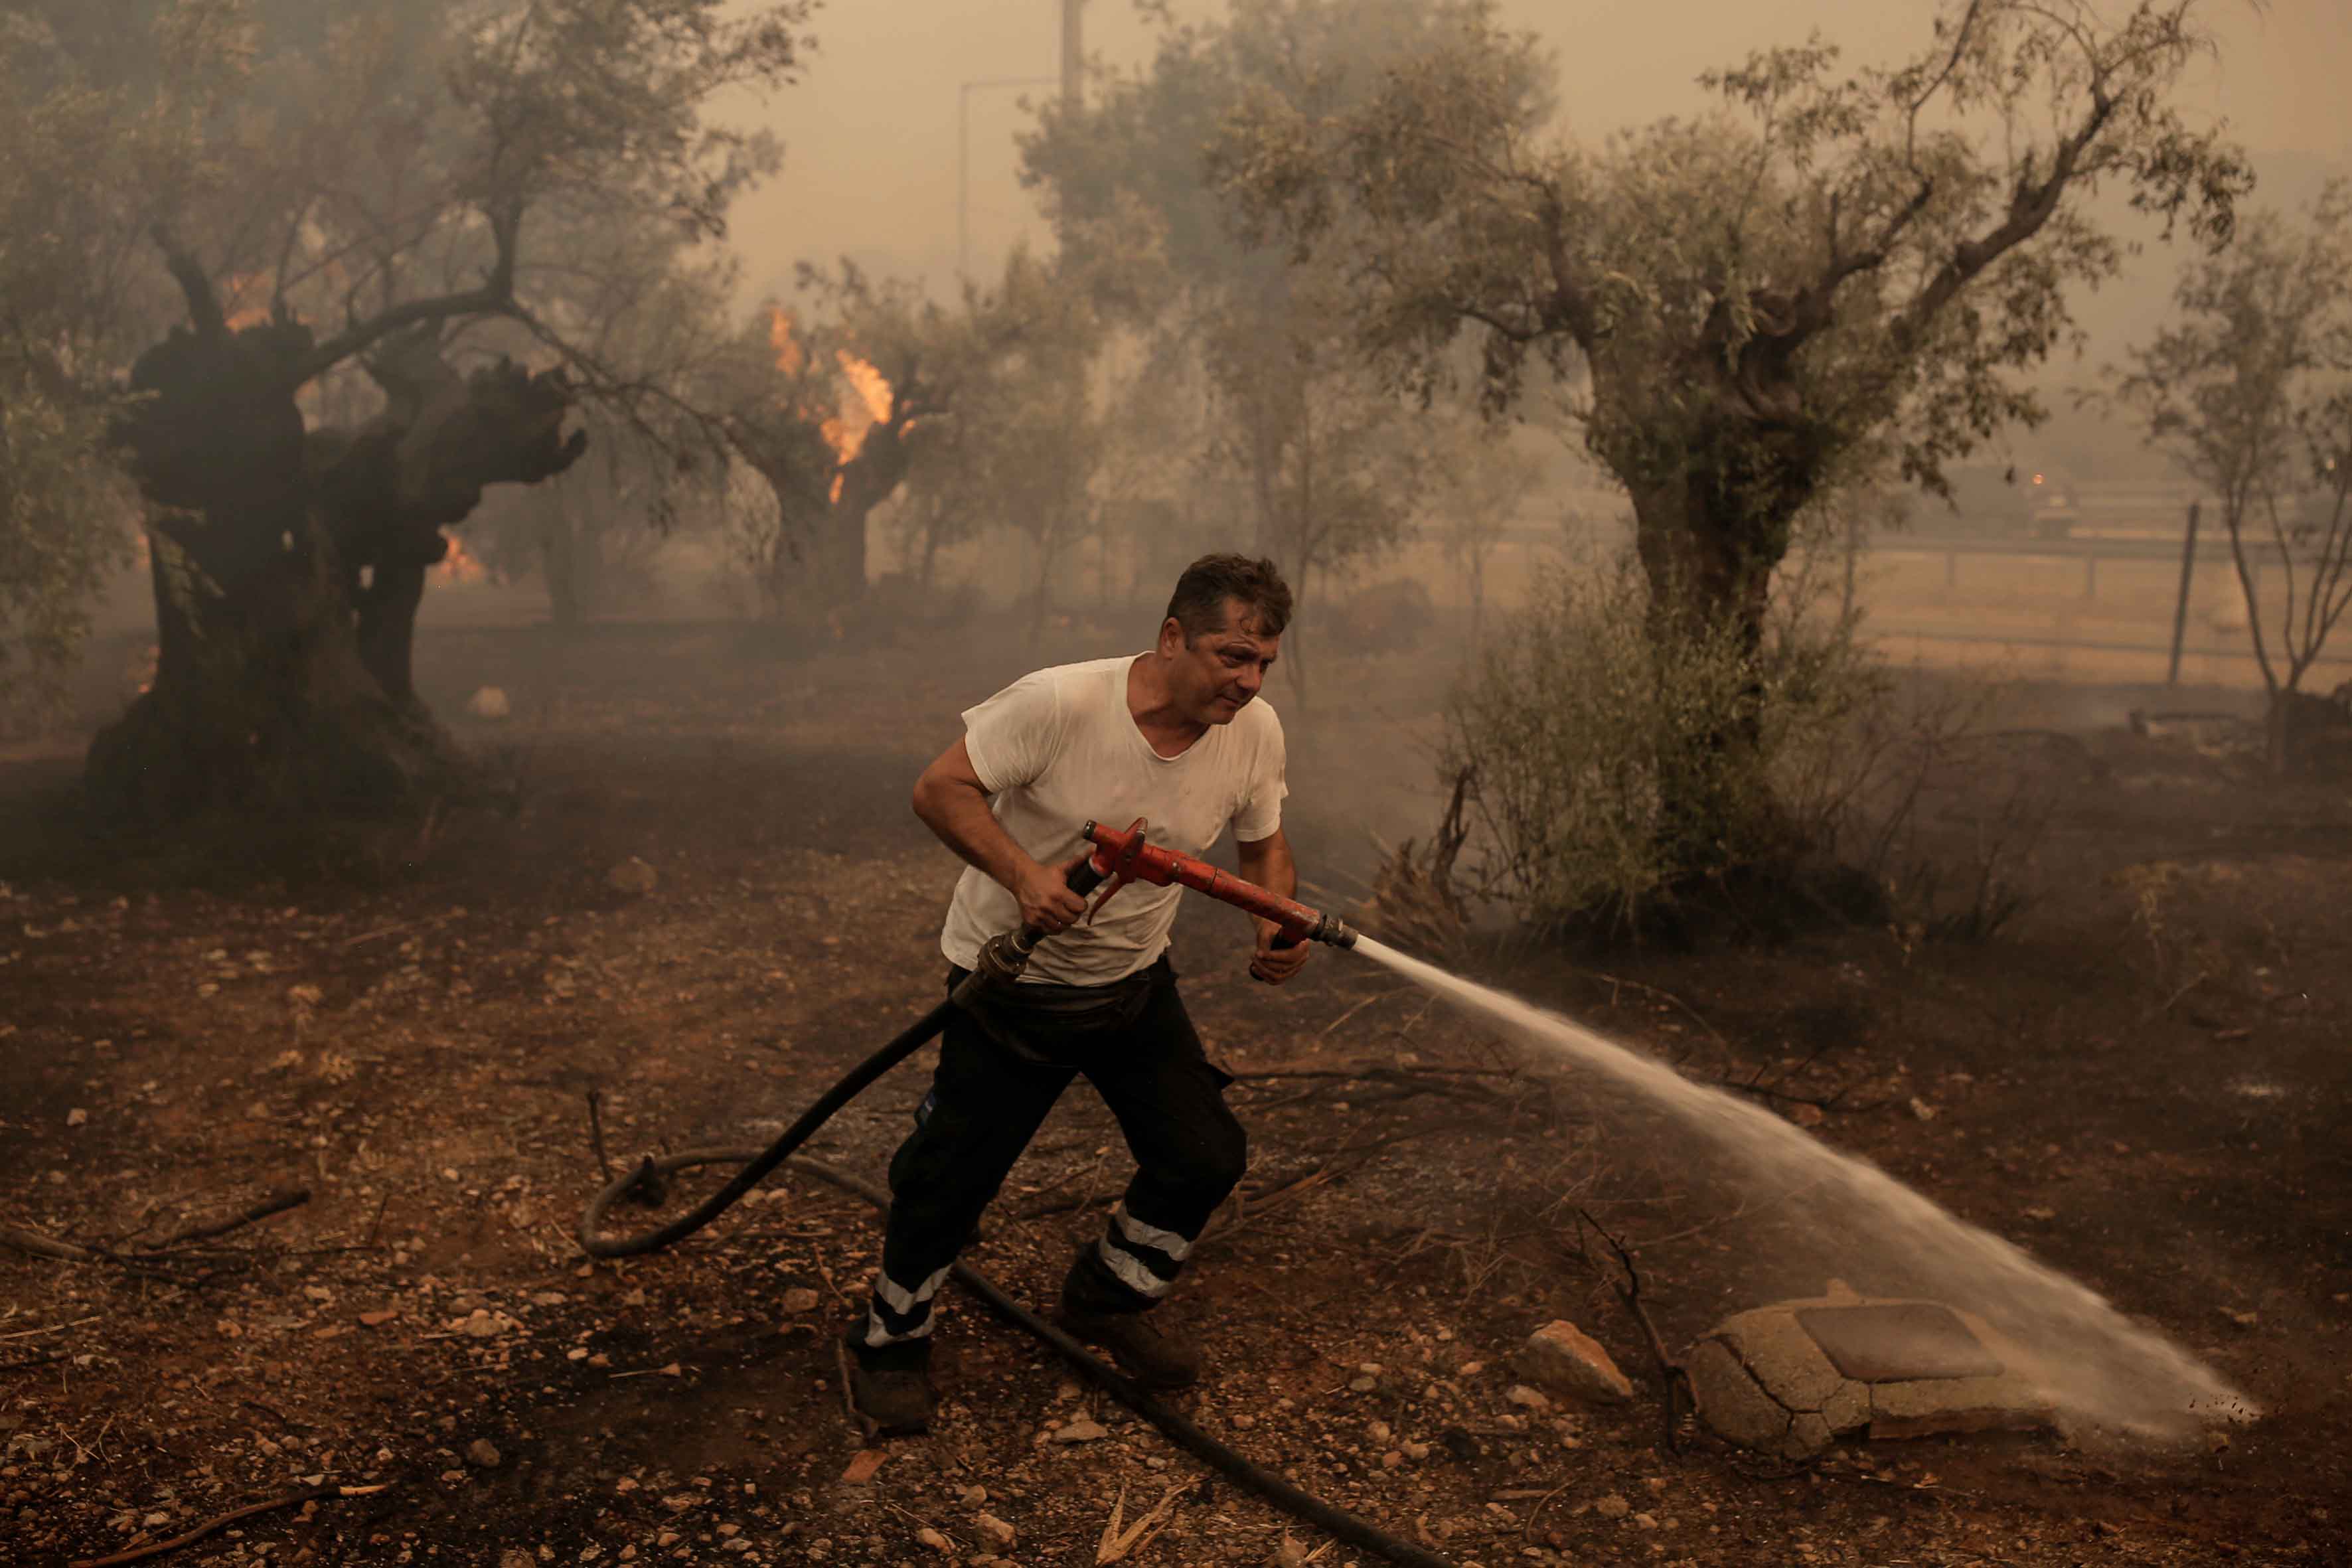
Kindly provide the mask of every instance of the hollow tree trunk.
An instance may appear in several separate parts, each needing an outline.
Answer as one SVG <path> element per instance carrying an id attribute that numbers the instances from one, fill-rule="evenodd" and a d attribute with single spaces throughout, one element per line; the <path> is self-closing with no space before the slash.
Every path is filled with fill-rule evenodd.
<path id="1" fill-rule="evenodd" d="M 280 821 L 406 805 L 448 788 L 464 774 L 457 752 L 415 696 L 410 659 L 425 567 L 447 552 L 439 529 L 467 515 L 487 482 L 546 479 L 576 458 L 585 437 L 561 436 L 570 394 L 560 375 L 533 376 L 505 363 L 464 379 L 443 364 L 430 335 L 388 339 L 370 369 L 389 395 L 384 413 L 359 431 L 306 432 L 295 398 L 313 343 L 299 323 L 274 322 L 230 333 L 200 304 L 196 330 L 176 329 L 133 366 L 132 389 L 147 395 L 119 430 L 148 503 L 158 626 L 158 669 L 152 687 L 94 739 L 84 770 L 88 798 L 107 817 L 160 825 L 225 807 Z"/>

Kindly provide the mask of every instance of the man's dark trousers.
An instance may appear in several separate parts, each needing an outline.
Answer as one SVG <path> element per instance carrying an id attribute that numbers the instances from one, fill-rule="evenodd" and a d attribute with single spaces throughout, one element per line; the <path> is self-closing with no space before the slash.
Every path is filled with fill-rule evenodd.
<path id="1" fill-rule="evenodd" d="M 1053 997 L 1077 1005 L 1056 1011 L 1023 1005 L 1025 986 L 1014 986 L 981 1016 L 951 1008 L 931 1089 L 917 1113 L 917 1126 L 888 1168 L 893 1201 L 886 1232 L 882 1268 L 867 1320 L 852 1337 L 863 1351 L 885 1350 L 928 1337 L 936 1289 L 1013 1165 L 1075 1076 L 1085 1074 L 1116 1118 L 1139 1167 L 1100 1243 L 1083 1253 L 1064 1287 L 1066 1304 L 1092 1313 L 1145 1310 L 1166 1294 L 1207 1220 L 1241 1178 L 1246 1157 L 1245 1133 L 1223 1100 L 1230 1078 L 1208 1062 L 1165 956 L 1145 971 L 1092 1000 L 1078 988 L 1051 987 Z M 965 972 L 950 972 L 951 989 Z"/>

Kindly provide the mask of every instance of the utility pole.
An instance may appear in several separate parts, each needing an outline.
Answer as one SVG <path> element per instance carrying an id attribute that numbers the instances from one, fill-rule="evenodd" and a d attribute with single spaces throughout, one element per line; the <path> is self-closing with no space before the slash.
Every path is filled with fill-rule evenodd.
<path id="1" fill-rule="evenodd" d="M 1061 55 L 1059 78 L 1003 77 L 963 81 L 959 87 L 959 188 L 958 195 L 959 279 L 969 281 L 971 266 L 969 224 L 969 110 L 971 96 L 974 90 L 1053 85 L 1058 80 L 1066 110 L 1076 110 L 1083 103 L 1083 44 L 1082 10 L 1085 0 L 1061 0 Z"/>
<path id="2" fill-rule="evenodd" d="M 2177 685 L 2182 655 L 2186 616 L 2189 605 L 2197 546 L 2200 509 L 2200 502 L 2192 501 L 2189 507 L 2167 686 Z"/>

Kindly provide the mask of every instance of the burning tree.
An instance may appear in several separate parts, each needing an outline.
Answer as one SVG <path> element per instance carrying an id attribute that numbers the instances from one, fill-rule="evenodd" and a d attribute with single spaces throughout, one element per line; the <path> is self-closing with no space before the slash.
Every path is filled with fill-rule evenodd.
<path id="1" fill-rule="evenodd" d="M 292 812 L 410 802 L 458 776 L 456 752 L 416 696 L 409 667 L 415 621 L 430 569 L 488 485 L 541 482 L 571 466 L 585 442 L 566 422 L 584 396 L 668 437 L 718 440 L 717 428 L 673 388 L 632 376 L 578 342 L 566 248 L 640 231 L 716 237 L 732 196 L 773 161 L 764 142 L 705 125 L 701 110 L 715 92 L 788 81 L 799 57 L 803 0 L 726 19 L 721 0 L 540 0 L 268 11 L 258 25 L 234 5 L 190 0 L 163 6 L 162 26 L 210 28 L 242 73 L 202 121 L 198 176 L 143 195 L 146 222 L 186 318 L 136 358 L 118 434 L 146 505 L 160 657 L 153 686 L 93 742 L 85 779 L 94 805 L 118 815 L 159 821 L 228 803 Z M 373 412 L 334 424 L 326 411 L 355 404 L 373 386 Z"/>
<path id="2" fill-rule="evenodd" d="M 2184 267 L 2175 298 L 2180 320 L 2137 351 L 2118 395 L 2143 413 L 2150 434 L 2214 495 L 2229 539 L 2256 658 L 2269 696 L 2265 756 L 2273 774 L 2284 773 L 2295 757 L 2295 716 L 2315 702 L 2300 689 L 2352 601 L 2352 186 L 2338 181 L 2325 191 L 2298 225 L 2265 212 L 2244 225 L 2230 250 Z M 2265 564 L 2276 564 L 2284 595 L 2267 604 L 2257 584 Z"/>
<path id="3" fill-rule="evenodd" d="M 766 333 L 774 374 L 763 395 L 738 409 L 730 424 L 736 449 L 767 481 L 777 504 L 779 529 L 761 569 L 761 592 L 771 609 L 814 617 L 858 602 L 867 585 L 866 525 L 869 515 L 899 488 L 909 465 L 908 432 L 918 419 L 940 407 L 936 377 L 927 377 L 922 329 L 937 329 L 939 314 L 896 288 L 875 289 L 855 268 L 845 268 L 838 288 L 865 334 L 846 322 L 811 333 L 778 305 L 768 306 Z M 856 351 L 870 338 L 880 338 L 894 376 Z"/>
<path id="4" fill-rule="evenodd" d="M 929 541 L 1002 526 L 1034 531 L 1089 485 L 1094 469 L 1086 374 L 1098 342 L 1076 293 L 1056 271 L 1016 252 L 995 289 L 967 288 L 957 310 L 942 308 L 903 281 L 875 281 L 846 263 L 835 274 L 802 269 L 814 326 L 772 305 L 767 310 L 761 345 L 768 361 L 728 423 L 736 448 L 765 479 L 777 500 L 779 528 L 758 563 L 771 607 L 822 619 L 857 601 L 866 590 L 866 522 L 876 509 L 910 484 L 925 508 L 954 507 L 960 515 L 951 528 L 942 517 Z"/>

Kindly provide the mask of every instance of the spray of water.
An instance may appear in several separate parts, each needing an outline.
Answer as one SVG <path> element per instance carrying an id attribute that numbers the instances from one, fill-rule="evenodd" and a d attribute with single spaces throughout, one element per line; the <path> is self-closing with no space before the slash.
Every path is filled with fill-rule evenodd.
<path id="1" fill-rule="evenodd" d="M 2008 1241 L 1957 1217 L 1864 1161 L 1834 1151 L 1776 1115 L 1716 1089 L 1698 1084 L 1557 1014 L 1447 973 L 1369 939 L 1360 939 L 1354 949 L 1524 1045 L 1600 1075 L 1695 1133 L 1742 1169 L 1750 1186 L 1769 1192 L 1777 1215 L 1851 1252 L 1860 1265 L 1877 1260 L 1948 1303 L 1979 1313 L 2031 1365 L 2011 1367 L 2037 1383 L 2047 1403 L 2073 1427 L 2160 1438 L 2182 1436 L 2205 1422 L 2251 1419 L 2255 1406 L 2186 1352 L 2129 1321 L 2091 1289 L 2040 1264 Z"/>

